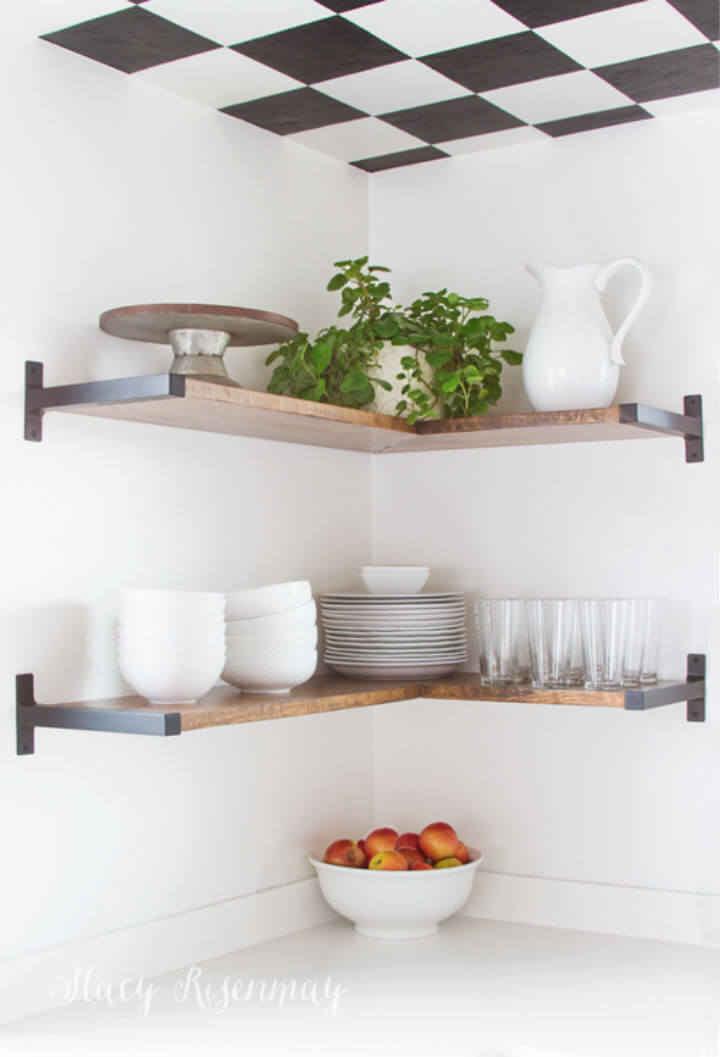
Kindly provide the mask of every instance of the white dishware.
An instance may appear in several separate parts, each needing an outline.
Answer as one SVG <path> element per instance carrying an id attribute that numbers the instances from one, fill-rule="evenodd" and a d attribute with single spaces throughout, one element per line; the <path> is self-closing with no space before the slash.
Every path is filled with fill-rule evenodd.
<path id="1" fill-rule="evenodd" d="M 227 652 L 224 644 L 214 644 L 206 647 L 182 648 L 167 647 L 161 648 L 129 646 L 118 646 L 116 653 L 118 659 L 157 661 L 164 663 L 174 661 L 182 661 L 197 662 L 201 664 L 213 662 L 219 658 L 224 659 Z"/>
<path id="2" fill-rule="evenodd" d="M 347 676 L 372 679 L 419 678 L 448 674 L 467 660 L 467 647 L 464 597 L 455 591 L 430 595 L 362 595 L 347 593 L 322 595 L 320 606 L 325 636 L 324 661 L 335 671 Z"/>
<path id="3" fill-rule="evenodd" d="M 193 704 L 210 690 L 219 677 L 224 665 L 224 652 L 214 651 L 206 654 L 160 655 L 118 655 L 118 663 L 123 677 L 135 692 L 153 704 L 166 705 Z"/>
<path id="4" fill-rule="evenodd" d="M 294 687 L 306 682 L 314 674 L 317 664 L 317 650 L 308 650 L 300 652 L 288 653 L 277 652 L 255 653 L 245 653 L 233 652 L 227 659 L 221 675 L 224 680 L 239 689 L 247 692 L 279 694 L 288 692 Z"/>
<path id="5" fill-rule="evenodd" d="M 318 631 L 317 626 L 298 630 L 254 635 L 227 635 L 227 646 L 229 652 L 291 652 L 304 651 L 317 647 Z"/>
<path id="6" fill-rule="evenodd" d="M 228 621 L 267 616 L 307 604 L 312 598 L 311 586 L 308 580 L 298 581 L 264 586 L 246 590 L 232 592 L 226 595 L 226 616 Z"/>
<path id="7" fill-rule="evenodd" d="M 227 635 L 232 636 L 239 634 L 263 634 L 305 629 L 315 625 L 317 616 L 316 603 L 312 600 L 303 605 L 265 616 L 259 617 L 227 621 Z"/>
<path id="8" fill-rule="evenodd" d="M 169 590 L 123 589 L 120 593 L 121 604 L 180 606 L 210 605 L 224 608 L 224 594 L 219 592 L 181 591 Z"/>
<path id="9" fill-rule="evenodd" d="M 144 627 L 127 626 L 117 628 L 118 645 L 129 646 L 135 645 L 140 648 L 162 648 L 166 647 L 191 649 L 197 646 L 206 646 L 214 644 L 224 645 L 225 639 L 225 626 L 221 624 L 216 627 L 207 629 L 197 626 L 179 630 L 166 627 L 168 626 Z"/>
<path id="10" fill-rule="evenodd" d="M 361 570 L 361 576 L 368 591 L 373 594 L 414 594 L 421 591 L 430 576 L 430 567 L 416 566 L 363 566 Z"/>
<path id="11" fill-rule="evenodd" d="M 416 662 L 384 664 L 367 661 L 360 662 L 338 661 L 327 661 L 329 667 L 338 673 L 351 678 L 378 680 L 438 678 L 453 672 L 459 667 L 460 661 L 423 663 Z"/>
<path id="12" fill-rule="evenodd" d="M 386 871 L 351 868 L 324 863 L 322 853 L 311 854 L 310 861 L 316 871 L 321 891 L 328 904 L 338 913 L 355 924 L 356 931 L 365 936 L 389 940 L 412 939 L 430 935 L 437 931 L 439 923 L 460 910 L 470 896 L 476 871 L 484 856 L 478 850 L 468 848 L 472 860 L 463 866 L 429 870 Z"/>
<path id="13" fill-rule="evenodd" d="M 529 263 L 525 267 L 541 282 L 543 294 L 540 310 L 531 330 L 522 364 L 523 382 L 528 399 L 536 412 L 584 408 L 602 408 L 610 405 L 616 392 L 620 366 L 624 364 L 622 344 L 629 329 L 646 303 L 652 285 L 648 270 L 636 259 L 628 257 L 617 260 L 602 269 L 596 265 L 583 265 L 567 268 L 555 268 Z M 623 266 L 631 266 L 640 273 L 641 286 L 633 306 L 613 337 L 600 297 L 612 275 Z"/>

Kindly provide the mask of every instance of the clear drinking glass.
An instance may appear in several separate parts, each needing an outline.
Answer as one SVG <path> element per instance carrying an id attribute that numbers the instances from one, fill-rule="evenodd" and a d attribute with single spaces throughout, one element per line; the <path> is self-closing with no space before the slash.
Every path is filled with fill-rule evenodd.
<path id="1" fill-rule="evenodd" d="M 629 600 L 615 599 L 594 599 L 580 601 L 582 635 L 586 672 L 585 687 L 589 689 L 621 689 L 625 684 L 626 653 L 628 645 L 628 630 L 631 619 L 631 606 Z"/>
<path id="2" fill-rule="evenodd" d="M 577 601 L 570 599 L 543 599 L 539 600 L 527 600 L 525 604 L 526 611 L 533 687 L 537 689 L 552 688 L 566 688 L 570 683 L 571 676 L 573 643 L 576 631 Z"/>
<path id="3" fill-rule="evenodd" d="M 521 626 L 522 604 L 519 600 L 477 599 L 474 607 L 480 666 L 481 682 L 487 685 L 505 685 L 517 681 L 519 665 L 518 660 L 518 649 Z"/>
<path id="4" fill-rule="evenodd" d="M 657 659 L 659 636 L 663 618 L 661 601 L 652 599 L 628 600 L 627 646 L 625 662 L 625 685 L 635 686 L 657 682 Z"/>
<path id="5" fill-rule="evenodd" d="M 518 640 L 517 645 L 518 667 L 514 682 L 518 684 L 526 684 L 531 681 L 532 673 L 530 658 L 527 615 L 525 602 L 518 600 Z"/>

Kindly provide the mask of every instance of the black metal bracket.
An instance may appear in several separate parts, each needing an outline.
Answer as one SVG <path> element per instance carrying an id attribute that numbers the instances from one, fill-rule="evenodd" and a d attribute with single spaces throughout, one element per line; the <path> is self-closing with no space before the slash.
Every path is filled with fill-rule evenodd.
<path id="1" fill-rule="evenodd" d="M 684 396 L 684 414 L 679 414 L 640 404 L 620 404 L 620 422 L 639 426 L 653 432 L 684 437 L 686 462 L 700 463 L 704 460 L 702 397 L 698 394 Z"/>
<path id="2" fill-rule="evenodd" d="M 706 654 L 688 654 L 687 659 L 687 677 L 684 683 L 650 686 L 625 690 L 625 708 L 631 710 L 644 710 L 684 701 L 687 701 L 687 721 L 692 722 L 705 722 L 706 682 Z"/>
<path id="3" fill-rule="evenodd" d="M 164 397 L 185 397 L 185 379 L 182 375 L 164 374 L 105 380 L 44 388 L 44 371 L 42 362 L 28 361 L 25 365 L 25 415 L 24 438 L 29 441 L 38 442 L 42 440 L 42 420 L 45 411 L 53 408 L 77 406 L 85 404 L 114 404 L 156 399 Z"/>
<path id="4" fill-rule="evenodd" d="M 32 674 L 16 675 L 16 711 L 17 755 L 31 755 L 35 752 L 34 733 L 37 727 L 161 736 L 172 736 L 181 734 L 181 718 L 178 712 L 161 712 L 139 709 L 132 711 L 97 707 L 93 708 L 74 705 L 41 705 L 36 703 L 34 696 L 34 678 Z"/>

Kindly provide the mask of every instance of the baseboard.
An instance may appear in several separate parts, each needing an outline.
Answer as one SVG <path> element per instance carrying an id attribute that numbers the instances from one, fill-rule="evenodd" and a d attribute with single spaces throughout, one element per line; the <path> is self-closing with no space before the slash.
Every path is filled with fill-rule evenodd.
<path id="1" fill-rule="evenodd" d="M 35 1014 L 52 1008 L 50 989 L 58 979 L 72 975 L 77 966 L 93 967 L 98 975 L 111 980 L 156 976 L 246 947 L 334 920 L 336 916 L 321 897 L 316 879 L 312 878 L 205 907 L 0 963 L 0 1024 Z"/>
<path id="2" fill-rule="evenodd" d="M 466 916 L 679 943 L 715 948 L 720 947 L 720 896 L 500 874 L 479 870 L 471 897 L 463 912 Z"/>

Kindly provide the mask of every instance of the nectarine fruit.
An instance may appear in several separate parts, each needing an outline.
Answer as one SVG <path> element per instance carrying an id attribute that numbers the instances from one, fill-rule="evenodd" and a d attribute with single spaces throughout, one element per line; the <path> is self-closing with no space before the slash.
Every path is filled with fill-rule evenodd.
<path id="1" fill-rule="evenodd" d="M 410 832 L 407 832 L 400 835 L 397 839 L 395 847 L 399 850 L 401 848 L 408 847 L 418 849 L 419 846 L 418 841 L 418 834 Z"/>
<path id="2" fill-rule="evenodd" d="M 425 863 L 426 861 L 421 852 L 416 848 L 404 846 L 396 849 L 406 860 L 411 868 L 416 863 Z"/>
<path id="3" fill-rule="evenodd" d="M 386 850 L 378 853 L 369 861 L 369 869 L 374 870 L 396 871 L 409 869 L 408 863 L 404 856 L 399 852 L 392 850 Z"/>
<path id="4" fill-rule="evenodd" d="M 396 845 L 398 834 L 396 830 L 390 827 L 384 827 L 373 830 L 369 833 L 364 840 L 365 854 L 369 861 L 380 852 L 394 850 Z"/>
<path id="5" fill-rule="evenodd" d="M 410 871 L 421 870 L 432 870 L 433 866 L 425 860 L 413 863 L 410 867 Z"/>
<path id="6" fill-rule="evenodd" d="M 325 851 L 324 860 L 327 863 L 340 866 L 353 867 L 364 867 L 366 863 L 366 858 L 362 850 L 355 841 L 347 839 L 340 839 L 331 843 Z"/>
<path id="7" fill-rule="evenodd" d="M 438 861 L 434 865 L 434 869 L 439 869 L 456 867 L 464 865 L 455 857 L 448 857 Z"/>
<path id="8" fill-rule="evenodd" d="M 469 852 L 465 844 L 461 841 L 459 841 L 456 849 L 454 855 L 462 864 L 467 864 L 470 860 Z"/>
<path id="9" fill-rule="evenodd" d="M 419 849 L 426 857 L 436 862 L 454 855 L 459 842 L 456 832 L 448 823 L 436 822 L 425 827 L 419 835 Z"/>

